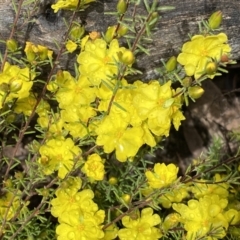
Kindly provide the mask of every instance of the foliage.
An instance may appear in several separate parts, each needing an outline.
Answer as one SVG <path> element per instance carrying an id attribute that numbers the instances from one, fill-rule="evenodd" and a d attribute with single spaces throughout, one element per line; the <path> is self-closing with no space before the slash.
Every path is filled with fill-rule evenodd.
<path id="1" fill-rule="evenodd" d="M 226 34 L 219 29 L 222 18 L 222 12 L 216 12 L 206 21 L 199 22 L 199 32 L 184 43 L 179 55 L 172 57 L 158 69 L 160 77 L 146 83 L 143 78 L 132 83 L 126 79 L 141 71 L 134 68 L 136 62 L 141 59 L 140 53 L 148 53 L 147 45 L 158 20 L 160 11 L 172 10 L 172 6 L 162 6 L 155 0 L 119 0 L 116 4 L 116 12 L 110 13 L 116 16 L 117 24 L 107 28 L 105 33 L 94 32 L 86 33 L 84 27 L 75 21 L 76 16 L 86 9 L 95 0 L 66 1 L 60 0 L 51 6 L 55 12 L 62 10 L 72 11 L 72 18 L 68 22 L 68 30 L 62 43 L 58 44 L 59 52 L 55 53 L 47 47 L 27 41 L 25 47 L 17 42 L 17 24 L 22 7 L 35 11 L 38 1 L 27 1 L 21 0 L 13 4 L 16 16 L 10 37 L 5 41 L 6 50 L 1 59 L 0 86 L 0 121 L 2 143 L 0 164 L 2 176 L 0 203 L 0 239 L 62 239 L 82 240 L 139 239 L 143 240 L 154 239 L 235 239 L 239 236 L 240 210 L 238 153 L 222 161 L 219 141 L 214 142 L 207 155 L 194 160 L 181 177 L 176 165 L 149 161 L 147 156 L 161 146 L 161 142 L 169 136 L 172 125 L 176 131 L 185 119 L 182 107 L 202 96 L 204 90 L 201 86 L 202 82 L 220 75 L 226 65 L 235 63 L 231 58 L 231 48 Z M 76 55 L 75 72 L 58 69 L 59 59 L 63 54 L 72 54 Z M 20 159 L 17 154 L 27 136 L 31 136 L 27 146 L 27 155 Z M 145 7 L 146 15 L 137 14 L 141 2 Z M 130 6 L 134 8 L 131 18 L 127 17 Z M 38 70 L 42 68 L 49 69 L 44 76 Z M 11 146 L 12 153 L 5 154 Z M 238 133 L 234 135 L 238 140 Z"/>

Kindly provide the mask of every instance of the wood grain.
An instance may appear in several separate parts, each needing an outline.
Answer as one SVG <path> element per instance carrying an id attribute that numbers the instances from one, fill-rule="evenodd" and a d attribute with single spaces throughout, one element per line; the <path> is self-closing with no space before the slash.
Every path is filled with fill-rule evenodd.
<path id="1" fill-rule="evenodd" d="M 161 5 L 170 5 L 175 7 L 175 10 L 165 12 L 161 14 L 161 19 L 157 25 L 157 29 L 153 35 L 154 42 L 148 45 L 151 56 L 143 56 L 137 66 L 145 72 L 145 77 L 150 78 L 155 74 L 151 70 L 160 64 L 161 58 L 166 59 L 173 55 L 177 54 L 183 42 L 189 39 L 187 33 L 196 33 L 198 26 L 198 20 L 205 19 L 214 11 L 219 10 L 223 11 L 223 30 L 229 35 L 229 41 L 233 50 L 232 54 L 234 59 L 240 59 L 240 0 L 160 0 Z M 40 6 L 34 17 L 36 23 L 26 25 L 21 29 L 22 34 L 17 37 L 22 41 L 33 41 L 34 43 L 43 44 L 55 50 L 56 48 L 55 42 L 61 42 L 64 36 L 66 29 L 63 18 L 69 19 L 71 12 L 63 11 L 56 16 L 46 13 L 46 6 L 50 0 L 45 0 L 43 5 Z M 107 0 L 105 1 L 99 1 L 93 4 L 83 13 L 79 14 L 77 21 L 83 21 L 87 30 L 90 31 L 94 30 L 105 31 L 108 26 L 115 23 L 114 18 L 109 15 L 103 14 L 108 11 L 114 10 L 117 0 Z M 10 0 L 0 0 L 0 39 L 7 39 L 14 19 L 14 12 L 12 9 Z M 61 64 L 65 69 L 70 60 L 65 58 Z M 0 45 L 0 50 L 3 51 L 4 49 L 3 45 Z M 139 12 L 144 11 L 142 7 Z M 22 23 L 22 17 L 21 17 L 20 26 Z"/>

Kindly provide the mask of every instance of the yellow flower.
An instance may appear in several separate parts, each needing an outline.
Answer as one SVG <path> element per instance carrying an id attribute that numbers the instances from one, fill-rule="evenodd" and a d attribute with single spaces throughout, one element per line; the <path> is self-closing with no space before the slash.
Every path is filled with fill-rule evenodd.
<path id="1" fill-rule="evenodd" d="M 215 194 L 219 196 L 221 198 L 227 198 L 229 194 L 228 187 L 229 189 L 229 184 L 225 182 L 221 183 L 211 184 L 204 184 L 204 182 L 207 180 L 199 180 L 203 183 L 196 183 L 191 188 L 191 190 L 195 197 L 199 199 L 200 198 L 206 195 L 210 195 Z M 223 180 L 223 178 L 219 175 L 221 174 L 215 174 L 214 179 L 217 182 L 219 182 Z"/>
<path id="2" fill-rule="evenodd" d="M 51 83 L 57 85 L 59 88 L 56 94 L 56 98 L 59 103 L 60 108 L 64 109 L 71 108 L 73 105 L 78 107 L 84 105 L 88 105 L 95 100 L 95 90 L 91 85 L 91 84 L 85 76 L 80 76 L 77 81 L 76 79 L 72 77 L 70 73 L 66 71 L 64 71 L 62 77 Z"/>
<path id="3" fill-rule="evenodd" d="M 65 188 L 67 189 L 58 189 L 56 192 L 56 198 L 52 199 L 51 202 L 52 207 L 51 208 L 51 214 L 55 217 L 62 219 L 62 214 L 67 213 L 72 210 L 80 210 L 84 212 L 95 212 L 99 209 L 98 208 L 97 204 L 92 201 L 94 194 L 91 189 L 85 189 L 79 192 L 78 193 L 76 188 L 73 189 L 69 188 L 71 189 Z"/>
<path id="4" fill-rule="evenodd" d="M 193 36 L 191 40 L 183 45 L 182 49 L 182 53 L 178 55 L 177 61 L 184 66 L 185 71 L 188 76 L 192 76 L 196 79 L 200 78 L 202 75 L 207 74 L 205 70 L 207 63 L 214 61 L 212 60 L 220 61 L 222 56 L 228 54 L 231 50 L 230 46 L 226 43 L 228 39 L 224 33 L 219 33 L 221 34 L 207 36 L 199 35 Z M 212 74 L 207 77 L 213 78 L 215 74 Z"/>
<path id="5" fill-rule="evenodd" d="M 57 0 L 59 1 L 55 4 L 54 4 L 51 6 L 55 13 L 59 11 L 61 9 L 72 10 L 76 10 L 76 9 L 78 6 L 79 0 Z M 92 2 L 94 2 L 97 0 L 81 0 L 79 7 L 79 9 L 83 9 L 87 6 L 86 5 Z"/>
<path id="6" fill-rule="evenodd" d="M 51 139 L 45 142 L 45 144 L 40 147 L 39 151 L 41 155 L 39 159 L 39 163 L 41 164 L 43 168 L 43 172 L 47 175 L 48 175 L 52 174 L 56 169 L 58 172 L 58 177 L 62 179 L 66 176 L 67 173 L 71 171 L 74 163 L 74 157 L 80 154 L 81 150 L 76 146 L 74 144 L 73 140 L 69 138 L 65 139 L 63 138 L 59 138 L 61 139 Z"/>
<path id="7" fill-rule="evenodd" d="M 138 214 L 137 213 L 138 217 L 133 219 L 129 216 L 124 216 L 122 219 L 122 223 L 125 228 L 120 229 L 118 233 L 120 240 L 137 240 L 135 239 L 147 240 L 151 239 L 152 240 L 157 240 L 162 237 L 162 235 L 158 227 L 154 227 L 161 223 L 161 220 L 159 215 L 155 214 L 153 214 L 153 209 L 149 208 L 143 208 L 141 212 L 141 217 L 139 213 Z"/>
<path id="8" fill-rule="evenodd" d="M 93 191 L 89 189 L 85 189 L 79 192 L 77 190 L 78 181 L 71 182 L 73 183 L 73 186 L 70 185 L 70 189 L 68 188 L 69 182 L 65 185 L 56 191 L 56 196 L 51 202 L 52 207 L 51 212 L 53 216 L 58 217 L 59 225 L 56 230 L 58 240 L 64 240 L 68 239 L 75 240 L 84 239 L 95 240 L 104 238 L 104 233 L 102 230 L 102 224 L 104 220 L 105 216 L 105 212 L 102 210 L 98 210 L 97 204 L 93 202 L 94 195 Z"/>
<path id="9" fill-rule="evenodd" d="M 177 129 L 179 125 L 181 120 L 185 119 L 181 112 L 179 110 L 181 104 L 178 97 L 173 98 L 173 92 L 171 88 L 171 81 L 169 81 L 165 84 L 161 86 L 158 81 L 151 81 L 149 84 L 141 83 L 139 81 L 134 84 L 136 86 L 136 90 L 133 91 L 133 104 L 137 112 L 139 117 L 143 120 L 147 120 L 147 125 L 151 132 L 158 136 L 168 136 L 171 125 L 172 120 L 176 129 Z"/>
<path id="10" fill-rule="evenodd" d="M 163 188 L 168 186 L 174 182 L 177 178 L 178 168 L 174 164 L 170 164 L 166 166 L 164 163 L 160 164 L 161 163 L 158 163 L 154 165 L 154 172 L 148 170 L 145 172 L 146 178 L 147 176 L 148 184 L 153 188 Z"/>
<path id="11" fill-rule="evenodd" d="M 98 212 L 94 213 L 90 213 L 79 210 L 78 211 L 74 210 L 70 210 L 72 211 L 66 212 L 64 213 L 59 221 L 61 225 L 58 225 L 56 229 L 57 237 L 58 240 L 65 240 L 69 239 L 74 240 L 84 240 L 82 239 L 95 240 L 101 239 L 104 237 L 104 233 L 102 229 L 102 225 L 101 224 L 104 220 L 105 215 L 103 210 L 99 210 Z"/>
<path id="12" fill-rule="evenodd" d="M 90 39 L 85 43 L 83 51 L 79 55 L 77 60 L 80 65 L 79 70 L 82 75 L 87 76 L 88 80 L 94 85 L 99 85 L 102 80 L 107 81 L 111 79 L 115 75 L 117 75 L 118 70 L 116 62 L 119 62 L 118 54 L 127 50 L 122 47 L 120 48 L 117 39 L 112 40 L 108 47 L 106 40 L 100 39 L 96 39 L 92 41 Z"/>
<path id="13" fill-rule="evenodd" d="M 93 155 L 89 155 L 87 160 L 85 163 L 83 168 L 82 169 L 83 172 L 90 178 L 97 181 L 103 180 L 105 172 L 104 167 L 104 162 L 98 154 L 91 154 Z"/>
<path id="14" fill-rule="evenodd" d="M 209 196 L 205 196 L 198 200 L 189 200 L 187 205 L 180 203 L 178 204 L 174 203 L 172 208 L 181 215 L 180 220 L 184 225 L 184 227 L 187 232 L 186 240 L 196 239 L 201 237 L 205 237 L 213 228 L 217 229 L 215 238 L 211 239 L 222 239 L 226 235 L 225 231 L 228 227 L 228 223 L 227 219 L 223 216 L 223 210 L 227 205 L 228 201 L 225 199 L 220 199 L 218 195 L 213 195 Z"/>
<path id="15" fill-rule="evenodd" d="M 103 146 L 105 153 L 110 153 L 116 149 L 116 158 L 120 161 L 126 161 L 128 157 L 134 157 L 139 149 L 143 143 L 142 137 L 143 135 L 143 131 L 141 127 L 128 127 L 128 123 L 126 122 L 117 115 L 111 114 L 104 118 L 96 130 L 98 136 L 96 141 L 97 145 Z"/>
<path id="16" fill-rule="evenodd" d="M 22 113 L 27 116 L 30 116 L 34 107 L 37 102 L 36 95 L 35 97 L 33 93 L 30 93 L 30 95 L 28 97 L 20 99 L 17 100 L 16 103 L 14 107 L 14 112 L 18 113 Z M 37 108 L 36 111 L 37 112 L 39 116 L 46 116 L 46 114 L 50 108 L 49 104 L 45 101 L 42 99 L 40 103 L 39 103 Z"/>
<path id="17" fill-rule="evenodd" d="M 68 52 L 72 53 L 73 52 L 77 49 L 77 44 L 71 40 L 68 40 L 66 44 L 66 48 Z"/>

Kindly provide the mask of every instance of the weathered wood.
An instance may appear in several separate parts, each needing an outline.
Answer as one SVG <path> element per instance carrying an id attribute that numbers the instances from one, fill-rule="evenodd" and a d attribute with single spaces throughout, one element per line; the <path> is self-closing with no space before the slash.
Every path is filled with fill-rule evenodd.
<path id="1" fill-rule="evenodd" d="M 175 6 L 175 10 L 162 13 L 162 17 L 157 26 L 157 30 L 153 35 L 154 42 L 149 45 L 151 56 L 144 56 L 138 64 L 141 69 L 145 70 L 146 76 L 152 77 L 151 69 L 159 65 L 161 58 L 167 58 L 178 53 L 182 43 L 188 39 L 188 33 L 196 33 L 198 26 L 197 22 L 208 17 L 213 11 L 220 10 L 223 12 L 223 28 L 229 37 L 229 41 L 233 50 L 232 54 L 234 59 L 240 59 L 240 16 L 240 0 L 161 0 L 159 4 Z M 44 0 L 43 3 L 33 17 L 37 22 L 27 25 L 21 30 L 26 34 L 22 35 L 22 39 L 32 41 L 39 44 L 43 44 L 53 49 L 57 48 L 54 42 L 61 42 L 66 31 L 63 16 L 68 20 L 71 14 L 65 11 L 55 16 L 46 8 L 51 0 Z M 117 0 L 99 1 L 91 5 L 84 13 L 79 13 L 78 22 L 84 21 L 86 29 L 90 31 L 94 30 L 105 31 L 108 25 L 115 23 L 113 17 L 109 15 L 104 15 L 104 13 L 115 9 Z M 10 27 L 13 22 L 14 16 L 14 12 L 11 6 L 11 0 L 0 0 L 0 38 L 7 39 L 11 28 Z M 0 45 L 0 48 L 3 52 L 3 45 Z M 21 17 L 20 25 L 23 18 Z"/>

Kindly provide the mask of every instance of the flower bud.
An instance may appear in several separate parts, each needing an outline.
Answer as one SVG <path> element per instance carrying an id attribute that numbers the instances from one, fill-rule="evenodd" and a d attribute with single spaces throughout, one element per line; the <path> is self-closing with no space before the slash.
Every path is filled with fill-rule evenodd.
<path id="1" fill-rule="evenodd" d="M 126 26 L 120 25 L 120 27 L 118 29 L 117 33 L 119 37 L 121 37 L 125 35 L 126 35 L 127 31 L 128 33 L 128 28 Z"/>
<path id="2" fill-rule="evenodd" d="M 206 66 L 205 71 L 206 69 L 206 73 L 210 75 L 215 73 L 217 69 L 217 64 L 214 62 L 209 62 Z"/>
<path id="3" fill-rule="evenodd" d="M 220 11 L 216 11 L 218 12 L 214 12 L 210 17 L 208 21 L 209 26 L 211 29 L 215 29 L 219 28 L 220 25 L 222 21 L 222 12 Z"/>
<path id="4" fill-rule="evenodd" d="M 165 66 L 168 73 L 169 72 L 170 72 L 176 69 L 177 63 L 177 58 L 174 56 L 172 56 L 167 62 Z"/>
<path id="5" fill-rule="evenodd" d="M 26 51 L 27 60 L 30 62 L 34 61 L 36 57 L 36 54 L 32 51 L 28 51 L 27 53 Z"/>
<path id="6" fill-rule="evenodd" d="M 133 64 L 134 60 L 135 62 L 135 57 L 132 51 L 131 50 L 127 50 L 122 53 L 121 51 L 119 54 L 120 61 L 124 63 L 125 64 L 129 65 Z"/>
<path id="7" fill-rule="evenodd" d="M 109 43 L 113 40 L 115 34 L 116 28 L 116 26 L 112 26 L 108 27 L 108 28 L 104 36 L 106 42 Z"/>
<path id="8" fill-rule="evenodd" d="M 182 86 L 185 87 L 189 87 L 190 86 L 192 82 L 192 78 L 190 77 L 184 77 L 186 78 L 182 79 Z"/>
<path id="9" fill-rule="evenodd" d="M 23 83 L 23 81 L 19 79 L 15 79 L 11 81 L 10 82 L 10 92 L 15 93 L 19 91 L 20 90 L 21 90 Z"/>
<path id="10" fill-rule="evenodd" d="M 229 59 L 228 55 L 225 54 L 221 56 L 221 62 L 225 63 L 229 61 Z"/>
<path id="11" fill-rule="evenodd" d="M 14 173 L 16 174 L 14 175 L 16 179 L 19 179 L 20 180 L 24 178 L 24 174 L 21 172 L 18 171 Z"/>
<path id="12" fill-rule="evenodd" d="M 203 94 L 204 93 L 204 89 L 199 86 L 192 86 L 194 87 L 189 87 L 188 89 L 188 93 L 191 98 L 196 99 L 200 98 Z"/>
<path id="13" fill-rule="evenodd" d="M 12 52 L 16 51 L 18 47 L 17 43 L 14 39 L 10 39 L 6 41 L 7 50 Z"/>
<path id="14" fill-rule="evenodd" d="M 117 12 L 120 14 L 124 14 L 125 13 L 127 9 L 127 5 L 126 0 L 119 0 L 117 4 Z"/>
<path id="15" fill-rule="evenodd" d="M 94 31 L 92 32 L 90 32 L 89 35 L 90 39 L 93 40 L 101 38 L 101 36 L 100 32 Z"/>
<path id="16" fill-rule="evenodd" d="M 110 185 L 116 185 L 118 183 L 118 179 L 117 178 L 112 176 L 113 177 L 110 177 L 108 181 Z"/>
<path id="17" fill-rule="evenodd" d="M 125 203 L 125 204 L 129 204 L 131 199 L 131 196 L 128 194 L 123 194 L 121 197 L 121 201 Z"/>
<path id="18" fill-rule="evenodd" d="M 39 55 L 40 60 L 44 61 L 45 60 L 47 59 L 48 55 L 48 51 L 47 47 L 39 45 L 38 45 L 37 49 L 39 50 L 37 50 Z"/>
<path id="19" fill-rule="evenodd" d="M 162 226 L 165 232 L 166 230 L 166 232 L 170 229 L 176 227 L 179 222 L 180 218 L 179 214 L 175 213 L 170 213 L 172 214 L 168 214 L 164 220 L 163 224 L 162 225 Z"/>
<path id="20" fill-rule="evenodd" d="M 49 189 L 45 188 L 41 188 L 43 189 L 40 189 L 41 195 L 46 198 L 49 196 Z"/>
<path id="21" fill-rule="evenodd" d="M 10 113 L 12 114 L 7 115 L 6 120 L 7 123 L 13 123 L 16 119 L 16 115 L 14 113 Z"/>
<path id="22" fill-rule="evenodd" d="M 64 73 L 62 70 L 58 70 L 56 76 L 56 82 L 59 84 L 63 84 L 65 80 Z"/>
<path id="23" fill-rule="evenodd" d="M 224 213 L 224 216 L 226 220 L 231 224 L 229 225 L 235 225 L 239 223 L 240 221 L 240 213 L 235 209 L 230 209 Z"/>
<path id="24" fill-rule="evenodd" d="M 71 40 L 76 41 L 82 38 L 85 32 L 85 30 L 84 26 L 83 26 L 76 25 L 72 27 L 70 31 L 69 36 L 71 39 Z"/>
<path id="25" fill-rule="evenodd" d="M 75 51 L 76 50 L 78 45 L 73 41 L 72 40 L 68 40 L 66 44 L 66 47 L 67 51 L 71 53 Z"/>
<path id="26" fill-rule="evenodd" d="M 8 180 L 4 181 L 4 187 L 9 189 L 9 188 L 13 187 L 13 181 L 10 179 L 6 179 Z"/>

